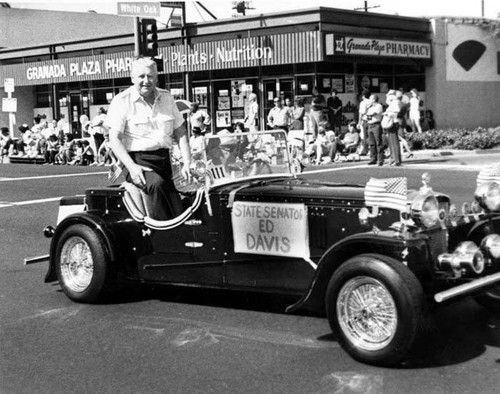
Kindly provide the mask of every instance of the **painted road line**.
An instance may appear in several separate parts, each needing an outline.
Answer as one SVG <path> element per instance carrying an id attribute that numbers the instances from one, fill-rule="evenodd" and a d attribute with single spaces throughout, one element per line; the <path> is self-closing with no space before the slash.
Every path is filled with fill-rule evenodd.
<path id="1" fill-rule="evenodd" d="M 104 172 L 94 172 L 88 173 L 66 174 L 55 175 L 37 176 L 31 177 L 9 178 L 0 178 L 0 182 L 8 182 L 26 180 L 52 179 L 53 178 L 71 177 L 80 176 L 99 175 L 108 174 L 108 171 Z"/>
<path id="2" fill-rule="evenodd" d="M 60 201 L 62 197 L 52 197 L 54 198 L 49 198 L 34 200 L 23 201 L 17 202 L 0 202 L 0 208 L 29 205 L 37 204 L 41 204 L 49 202 Z"/>

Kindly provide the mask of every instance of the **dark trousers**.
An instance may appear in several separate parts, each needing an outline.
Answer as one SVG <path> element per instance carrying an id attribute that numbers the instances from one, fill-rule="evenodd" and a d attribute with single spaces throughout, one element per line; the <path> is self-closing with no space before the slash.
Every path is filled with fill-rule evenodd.
<path id="1" fill-rule="evenodd" d="M 399 128 L 399 124 L 395 124 L 389 129 L 388 130 L 388 142 L 391 154 L 391 161 L 396 164 L 400 164 L 401 162 L 401 151 L 399 141 L 398 132 Z"/>
<path id="2" fill-rule="evenodd" d="M 97 152 L 104 141 L 104 135 L 96 132 L 93 137 L 94 139 L 95 144 L 96 148 L 96 154 Z"/>
<path id="3" fill-rule="evenodd" d="M 374 124 L 368 124 L 368 141 L 370 152 L 370 162 L 377 162 L 382 165 L 384 161 L 384 149 L 382 135 L 382 129 L 380 123 Z"/>
<path id="4" fill-rule="evenodd" d="M 147 196 L 146 202 L 148 211 L 150 217 L 157 220 L 167 220 L 175 217 L 182 213 L 182 204 L 179 193 L 176 189 L 173 182 L 169 151 L 168 149 L 160 149 L 162 150 L 143 152 L 128 152 L 135 163 L 152 169 L 154 171 L 144 171 L 146 182 L 145 192 Z M 132 183 L 129 173 L 126 173 L 126 180 Z"/>

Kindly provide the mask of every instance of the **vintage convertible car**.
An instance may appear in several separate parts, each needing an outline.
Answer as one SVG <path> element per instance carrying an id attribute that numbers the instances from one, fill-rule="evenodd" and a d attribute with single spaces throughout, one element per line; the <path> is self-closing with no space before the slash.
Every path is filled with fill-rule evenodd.
<path id="1" fill-rule="evenodd" d="M 300 176 L 300 167 L 291 159 L 285 132 L 258 132 L 260 133 L 219 135 L 205 138 L 205 151 L 196 152 L 192 171 L 195 179 L 191 184 L 177 183 L 185 204 L 185 211 L 176 218 L 160 222 L 149 216 L 140 190 L 129 184 L 87 190 L 84 197 L 66 197 L 61 200 L 57 226 L 45 228 L 45 235 L 51 238 L 50 255 L 29 259 L 27 263 L 50 260 L 45 282 L 58 281 L 66 295 L 75 302 L 99 303 L 112 292 L 118 275 L 144 283 L 168 284 L 296 295 L 296 302 L 288 307 L 287 312 L 305 309 L 325 314 L 340 344 L 355 359 L 374 365 L 394 365 L 407 358 L 418 337 L 428 306 L 467 294 L 473 294 L 481 304 L 493 308 L 499 308 L 500 254 L 500 189 L 493 169 L 483 173 L 474 204 L 462 207 L 460 214 L 447 196 L 433 191 L 425 173 L 421 190 L 407 190 L 406 178 L 372 179 L 364 186 L 313 181 Z"/>

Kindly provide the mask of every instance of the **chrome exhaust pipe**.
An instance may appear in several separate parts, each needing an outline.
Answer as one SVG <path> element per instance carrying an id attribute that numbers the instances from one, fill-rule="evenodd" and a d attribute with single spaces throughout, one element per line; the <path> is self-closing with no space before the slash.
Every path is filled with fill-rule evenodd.
<path id="1" fill-rule="evenodd" d="M 460 285 L 455 287 L 435 294 L 434 298 L 437 303 L 443 302 L 455 297 L 469 293 L 473 291 L 490 285 L 500 281 L 500 272 L 494 274 L 477 279 L 471 282 Z"/>
<path id="2" fill-rule="evenodd" d="M 24 265 L 27 265 L 34 264 L 42 262 L 49 261 L 50 257 L 50 255 L 46 254 L 48 255 L 43 255 L 35 257 L 29 258 L 25 258 L 24 261 Z"/>

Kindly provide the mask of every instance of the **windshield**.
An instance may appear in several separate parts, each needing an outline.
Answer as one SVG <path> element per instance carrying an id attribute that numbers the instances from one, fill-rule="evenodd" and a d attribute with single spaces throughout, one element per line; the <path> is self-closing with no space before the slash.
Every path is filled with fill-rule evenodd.
<path id="1" fill-rule="evenodd" d="M 231 133 L 227 131 L 222 131 L 215 135 L 206 135 L 195 138 L 191 137 L 190 144 L 192 159 L 192 171 L 197 179 L 192 183 L 209 182 L 212 186 L 237 181 L 241 179 L 248 178 L 282 175 L 292 175 L 286 137 L 286 133 L 282 131 L 269 131 L 250 133 Z M 174 174 L 174 181 L 178 190 L 187 188 L 192 189 L 197 185 L 186 185 L 177 174 L 181 163 L 179 154 L 175 154 L 172 159 Z M 202 177 L 196 176 L 203 173 Z"/>

